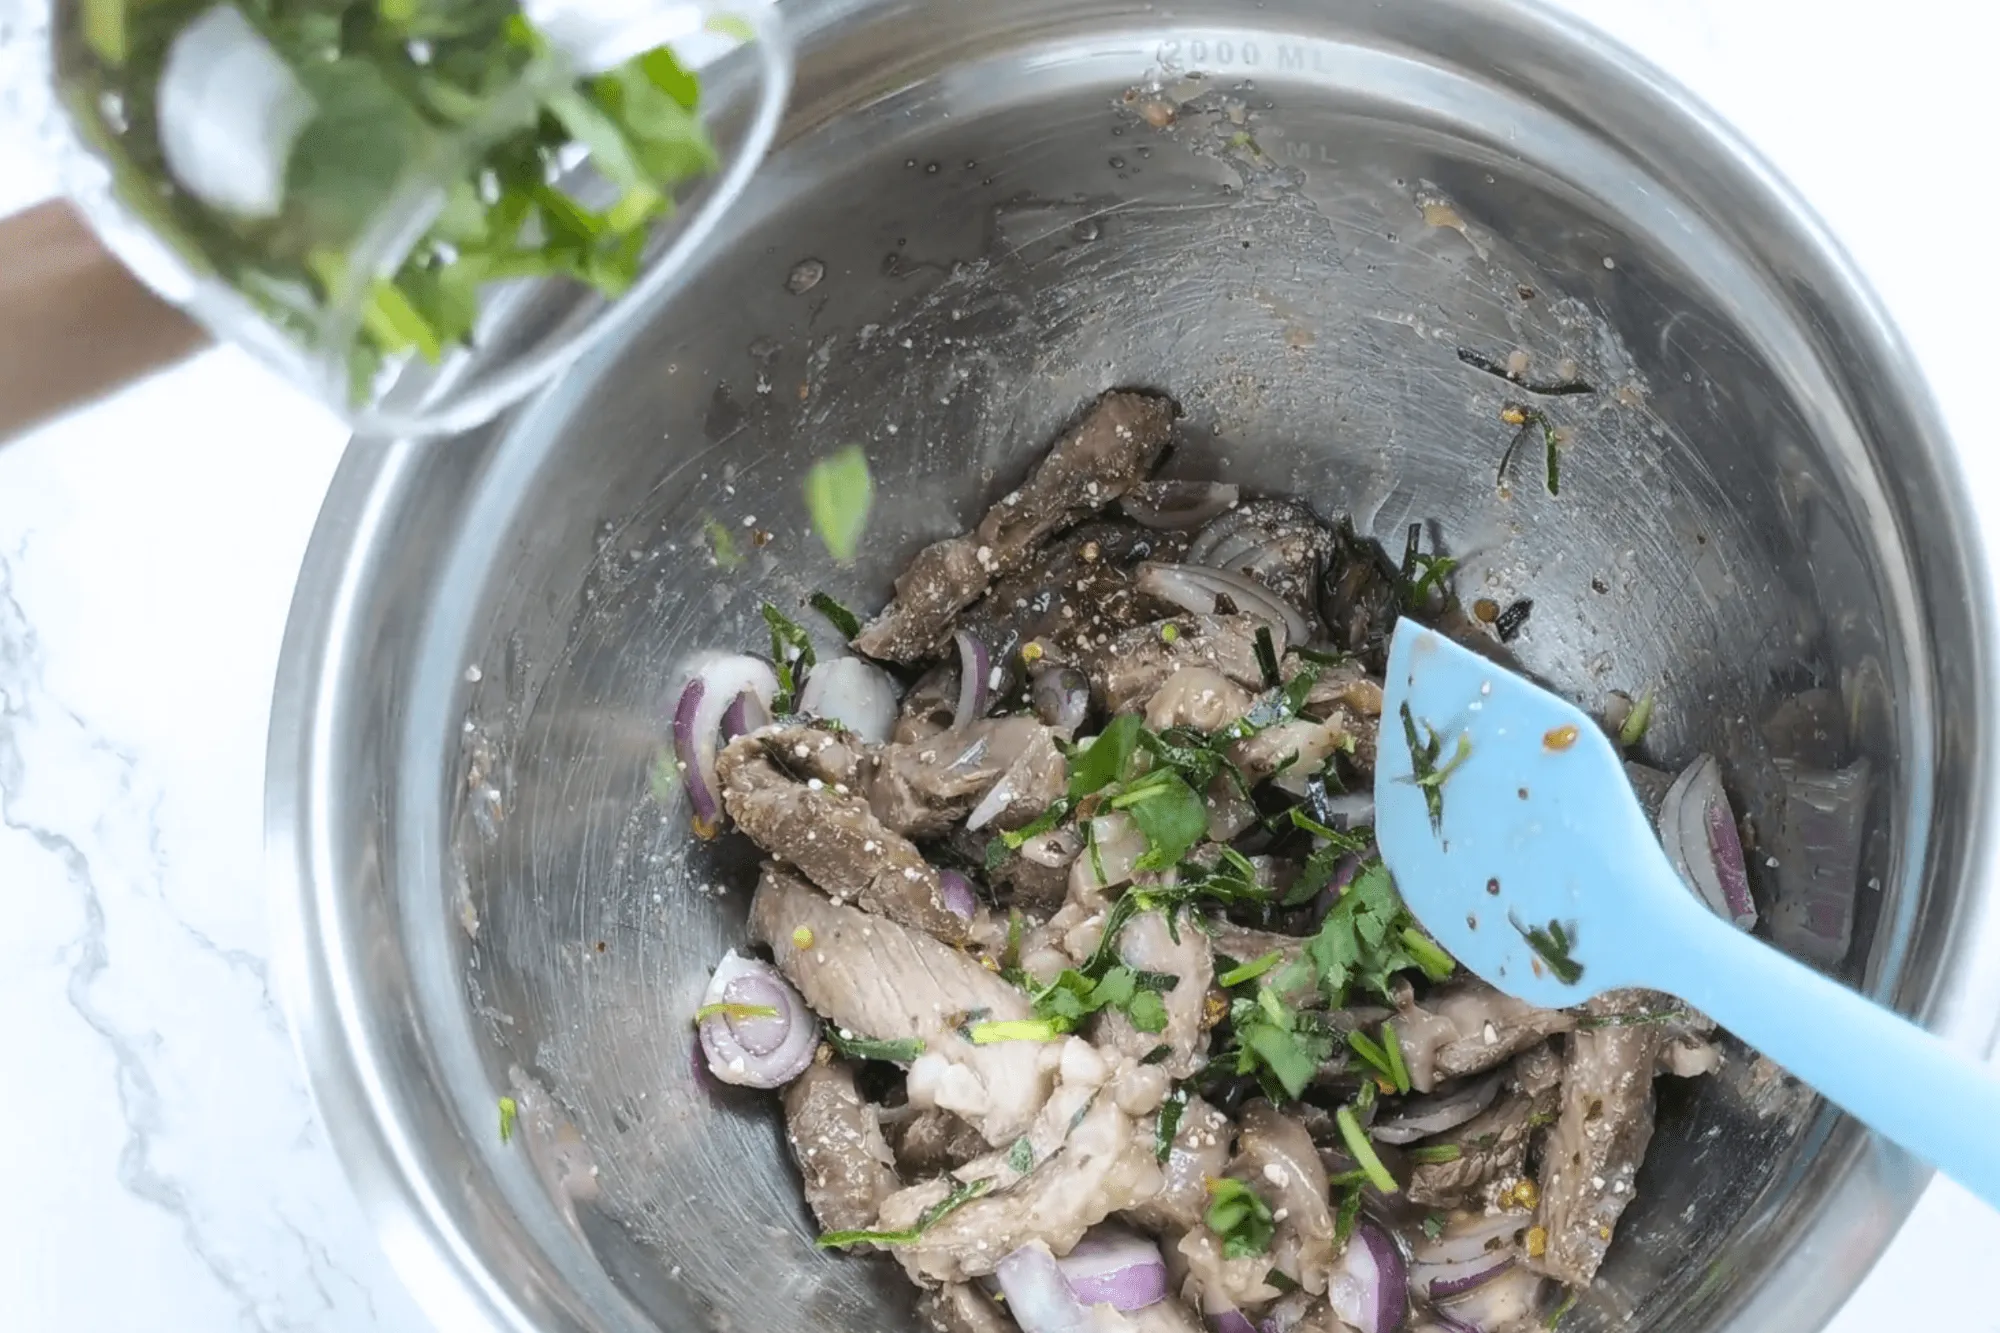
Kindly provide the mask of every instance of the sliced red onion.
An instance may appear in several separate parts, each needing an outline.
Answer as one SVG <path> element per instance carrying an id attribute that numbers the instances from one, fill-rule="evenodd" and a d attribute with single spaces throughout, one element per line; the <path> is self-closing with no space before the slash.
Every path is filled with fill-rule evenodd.
<path id="1" fill-rule="evenodd" d="M 693 674 L 682 691 L 676 710 L 673 730 L 676 757 L 690 801 L 694 831 L 701 837 L 713 837 L 720 830 L 722 813 L 715 775 L 715 757 L 724 715 L 747 693 L 765 710 L 778 689 L 774 670 L 762 659 L 740 654 L 709 654 L 697 660 Z"/>
<path id="2" fill-rule="evenodd" d="M 1394 1333 L 1403 1323 L 1408 1311 L 1405 1260 L 1392 1237 L 1372 1221 L 1362 1220 L 1355 1231 L 1329 1279 L 1327 1294 L 1332 1311 L 1359 1333 Z"/>
<path id="3" fill-rule="evenodd" d="M 959 655 L 960 685 L 953 723 L 954 727 L 963 727 L 985 716 L 989 705 L 992 667 L 990 653 L 983 641 L 971 633 L 961 630 L 953 636 Z"/>
<path id="4" fill-rule="evenodd" d="M 1126 515 L 1142 526 L 1156 530 L 1184 530 L 1198 527 L 1231 508 L 1238 502 L 1239 489 L 1235 484 L 1193 481 L 1152 481 L 1137 484 L 1120 499 L 1121 507 Z"/>
<path id="5" fill-rule="evenodd" d="M 1089 681 L 1083 673 L 1069 666 L 1040 662 L 1031 670 L 1030 704 L 1038 719 L 1048 726 L 1067 735 L 1073 735 L 1087 719 L 1090 705 Z"/>
<path id="6" fill-rule="evenodd" d="M 1409 1099 L 1391 1116 L 1378 1117 L 1369 1131 L 1374 1140 L 1400 1146 L 1453 1129 L 1469 1121 L 1486 1109 L 1496 1097 L 1503 1077 L 1497 1072 L 1486 1077 L 1470 1081 L 1450 1091 Z"/>
<path id="7" fill-rule="evenodd" d="M 1321 922 L 1337 903 L 1357 875 L 1363 863 L 1363 856 L 1350 853 L 1336 861 L 1332 875 L 1327 884 L 1313 899 L 1312 916 L 1315 923 Z"/>
<path id="8" fill-rule="evenodd" d="M 1482 1260 L 1514 1249 L 1522 1232 L 1532 1221 L 1525 1213 L 1503 1212 L 1491 1215 L 1459 1214 L 1453 1217 L 1435 1240 L 1427 1238 L 1414 1247 L 1414 1258 L 1419 1265 L 1432 1266 Z"/>
<path id="9" fill-rule="evenodd" d="M 978 913 L 978 897 L 970 880 L 959 871 L 947 869 L 939 872 L 940 897 L 946 908 L 960 918 L 970 920 Z"/>
<path id="10" fill-rule="evenodd" d="M 1038 1239 L 1020 1247 L 999 1261 L 995 1270 L 1008 1309 L 1022 1333 L 1085 1333 L 1098 1322 L 1089 1307 L 1075 1296 L 1047 1245 Z"/>
<path id="11" fill-rule="evenodd" d="M 1508 1266 L 1451 1300 L 1448 1316 L 1456 1330 L 1470 1329 L 1477 1333 L 1494 1333 L 1531 1326 L 1544 1281 L 1542 1276 L 1518 1264 Z M 1438 1306 L 1435 1313 L 1441 1316 L 1448 1314 L 1445 1306 Z"/>
<path id="12" fill-rule="evenodd" d="M 1092 1229 L 1068 1254 L 1056 1262 L 1075 1296 L 1086 1305 L 1108 1304 L 1120 1311 L 1138 1310 L 1167 1298 L 1169 1273 L 1156 1241 L 1123 1227 L 1108 1223 Z"/>
<path id="13" fill-rule="evenodd" d="M 1420 1282 L 1429 1298 L 1436 1301 L 1448 1301 L 1467 1294 L 1511 1269 L 1515 1263 L 1514 1254 L 1503 1252 L 1488 1260 L 1477 1260 L 1436 1268 L 1416 1267 L 1414 1280 Z"/>
<path id="14" fill-rule="evenodd" d="M 1309 636 L 1309 627 L 1302 614 L 1287 601 L 1262 584 L 1238 574 L 1193 564 L 1172 564 L 1150 561 L 1141 563 L 1135 585 L 1140 592 L 1196 614 L 1209 615 L 1216 613 L 1218 597 L 1228 597 L 1240 613 L 1257 617 L 1285 630 L 1285 639 L 1275 646 L 1281 654 L 1287 643 L 1303 643 Z"/>
<path id="15" fill-rule="evenodd" d="M 1241 1310 L 1231 1308 L 1217 1312 L 1211 1312 L 1206 1316 L 1213 1333 L 1260 1333 L 1258 1327 Z"/>
<path id="16" fill-rule="evenodd" d="M 759 729 L 772 722 L 772 716 L 765 702 L 749 690 L 740 694 L 724 713 L 720 725 L 719 737 L 724 744 L 740 736 Z"/>
<path id="17" fill-rule="evenodd" d="M 898 716 L 899 692 L 895 680 L 884 669 L 859 657 L 847 656 L 816 664 L 799 696 L 799 710 L 806 715 L 832 721 L 868 744 L 887 743 Z"/>
<path id="18" fill-rule="evenodd" d="M 1746 931 L 1756 924 L 1757 912 L 1749 891 L 1747 874 L 1735 820 L 1721 782 L 1719 765 L 1713 756 L 1704 754 L 1679 775 L 1667 793 L 1658 818 L 1662 844 L 1683 880 L 1719 915 Z"/>
<path id="19" fill-rule="evenodd" d="M 699 1034 L 710 1072 L 724 1082 L 755 1088 L 777 1088 L 797 1077 L 812 1062 L 819 1040 L 819 1022 L 796 992 L 773 965 L 739 956 L 732 949 L 719 963 L 703 997 L 703 1005 L 724 1004 L 777 1009 L 777 1017 L 735 1017 L 722 1012 L 700 1020 Z"/>

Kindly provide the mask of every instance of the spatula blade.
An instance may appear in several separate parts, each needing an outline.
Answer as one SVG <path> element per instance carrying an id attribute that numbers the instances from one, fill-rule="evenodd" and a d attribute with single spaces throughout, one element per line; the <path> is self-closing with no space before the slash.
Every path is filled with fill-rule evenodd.
<path id="1" fill-rule="evenodd" d="M 1589 717 L 1565 701 L 1406 617 L 1392 638 L 1375 781 L 1377 841 L 1407 905 L 1431 934 L 1465 966 L 1501 989 L 1539 1006 L 1564 1007 L 1635 979 L 1633 929 L 1642 948 L 1645 916 L 1664 907 L 1635 885 L 1651 877 L 1631 874 L 1639 858 L 1663 856 L 1613 746 Z"/>

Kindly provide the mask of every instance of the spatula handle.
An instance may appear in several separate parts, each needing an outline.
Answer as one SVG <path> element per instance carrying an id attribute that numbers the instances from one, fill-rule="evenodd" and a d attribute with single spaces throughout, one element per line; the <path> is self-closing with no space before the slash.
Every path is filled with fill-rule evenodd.
<path id="1" fill-rule="evenodd" d="M 2000 1076 L 1929 1032 L 1699 909 L 1686 923 L 1680 947 L 1654 951 L 1659 987 L 1687 1001 L 1865 1124 L 1968 1188 L 1990 1205 L 2000 1210 Z"/>

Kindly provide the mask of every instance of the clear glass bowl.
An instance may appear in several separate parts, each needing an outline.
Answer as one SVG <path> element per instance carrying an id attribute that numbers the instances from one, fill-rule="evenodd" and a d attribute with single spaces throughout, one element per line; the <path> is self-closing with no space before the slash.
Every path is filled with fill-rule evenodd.
<path id="1" fill-rule="evenodd" d="M 371 434 L 419 435 L 465 430 L 528 395 L 621 325 L 682 270 L 744 188 L 775 135 L 791 85 L 791 53 L 767 0 L 55 0 L 52 30 L 54 83 L 74 137 L 66 183 L 105 243 L 155 289 Z M 499 355 L 481 344 L 521 301 L 548 282 L 579 283 L 589 296 L 526 339 L 515 322 Z"/>

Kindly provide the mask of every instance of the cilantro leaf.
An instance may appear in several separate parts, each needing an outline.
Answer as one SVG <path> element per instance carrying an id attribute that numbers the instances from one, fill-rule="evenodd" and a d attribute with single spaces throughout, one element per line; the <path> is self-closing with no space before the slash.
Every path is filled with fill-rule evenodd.
<path id="1" fill-rule="evenodd" d="M 1207 833 L 1208 815 L 1205 803 L 1178 775 L 1169 774 L 1153 796 L 1129 806 L 1126 812 L 1147 840 L 1148 850 L 1134 862 L 1135 870 L 1164 870 L 1173 868 Z"/>
<path id="2" fill-rule="evenodd" d="M 1276 1229 L 1271 1209 L 1259 1195 L 1242 1182 L 1222 1176 L 1208 1181 L 1211 1202 L 1204 1216 L 1204 1224 L 1224 1241 L 1223 1250 L 1226 1259 L 1240 1259 L 1268 1253 Z"/>

